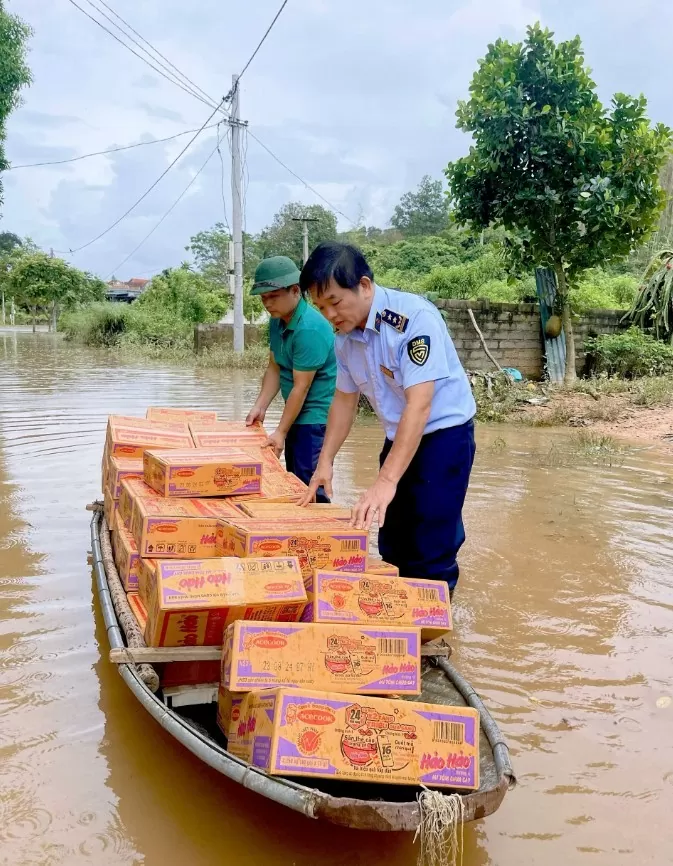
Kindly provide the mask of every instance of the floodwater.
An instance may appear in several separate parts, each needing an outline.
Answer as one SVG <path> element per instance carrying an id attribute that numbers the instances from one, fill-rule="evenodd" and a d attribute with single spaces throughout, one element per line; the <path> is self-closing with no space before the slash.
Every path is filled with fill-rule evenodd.
<path id="1" fill-rule="evenodd" d="M 109 647 L 92 599 L 87 502 L 96 499 L 106 414 L 142 414 L 148 404 L 214 407 L 228 417 L 242 419 L 256 392 L 254 375 L 120 363 L 101 352 L 72 348 L 51 335 L 0 332 L 0 864 L 115 864 L 214 866 L 229 863 L 271 866 L 411 866 L 417 854 L 410 835 L 358 833 L 312 822 L 241 789 L 198 762 L 149 718 L 105 659 Z M 464 866 L 673 864 L 673 533 L 673 462 L 651 449 L 596 463 L 573 451 L 572 434 L 501 427 L 479 427 L 477 460 L 466 511 L 468 537 L 455 607 L 454 661 L 482 694 L 509 742 L 519 782 L 496 815 L 465 829 Z M 373 479 L 381 433 L 375 421 L 360 422 L 338 458 L 337 500 L 349 502 Z"/>

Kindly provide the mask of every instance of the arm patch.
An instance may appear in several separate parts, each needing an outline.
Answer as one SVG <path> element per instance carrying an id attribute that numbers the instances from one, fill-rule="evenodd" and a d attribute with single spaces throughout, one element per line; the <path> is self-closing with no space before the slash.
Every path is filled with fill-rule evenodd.
<path id="1" fill-rule="evenodd" d="M 424 366 L 430 355 L 431 340 L 429 335 L 421 335 L 410 340 L 407 345 L 408 356 L 413 363 L 418 366 Z"/>

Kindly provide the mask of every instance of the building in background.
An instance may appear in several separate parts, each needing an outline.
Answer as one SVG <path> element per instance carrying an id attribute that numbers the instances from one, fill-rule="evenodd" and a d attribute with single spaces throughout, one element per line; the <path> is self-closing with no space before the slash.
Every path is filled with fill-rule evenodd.
<path id="1" fill-rule="evenodd" d="M 125 282 L 113 279 L 107 282 L 106 297 L 107 301 L 115 301 L 119 302 L 130 303 L 137 299 L 143 292 L 151 280 L 139 278 L 132 278 Z"/>

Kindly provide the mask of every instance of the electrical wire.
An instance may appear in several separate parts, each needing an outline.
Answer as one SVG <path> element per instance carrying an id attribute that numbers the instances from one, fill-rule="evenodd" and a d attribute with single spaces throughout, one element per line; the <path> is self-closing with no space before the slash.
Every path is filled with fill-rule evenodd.
<path id="1" fill-rule="evenodd" d="M 30 164 L 11 165 L 5 170 L 9 171 L 27 168 L 50 166 L 71 163 L 98 156 L 114 153 L 148 145 L 167 142 L 197 131 L 196 129 L 190 129 L 168 137 L 146 141 L 81 155 L 76 157 L 66 159 L 41 162 Z M 210 129 L 218 126 L 218 122 L 207 126 L 204 129 Z"/>
<path id="2" fill-rule="evenodd" d="M 262 38 L 240 73 L 239 74 L 236 83 L 231 89 L 225 98 L 227 102 L 232 99 L 238 83 L 245 73 L 259 51 L 281 14 L 287 4 L 288 0 L 284 0 Z"/>
<path id="3" fill-rule="evenodd" d="M 220 145 L 219 132 L 216 145 L 207 158 L 177 198 L 144 238 L 140 242 L 112 271 L 108 279 L 114 274 L 140 249 L 171 213 L 183 198 L 218 150 Z"/>
<path id="4" fill-rule="evenodd" d="M 331 203 L 306 181 L 290 168 L 266 145 L 248 128 L 248 133 L 269 155 L 299 181 L 309 190 L 320 199 L 334 212 L 343 217 L 353 226 L 357 228 L 357 223 Z"/>
<path id="5" fill-rule="evenodd" d="M 129 31 L 140 39 L 156 56 L 164 61 L 186 82 L 199 92 L 214 105 L 216 101 L 197 84 L 184 73 L 136 30 L 104 0 L 97 0 L 100 4 L 111 12 L 113 16 L 119 20 Z"/>
<path id="6" fill-rule="evenodd" d="M 179 160 L 205 128 L 219 109 L 219 104 L 212 112 L 201 127 L 169 165 L 135 203 L 121 216 L 106 229 L 88 242 L 75 249 L 71 249 L 68 251 L 56 251 L 62 254 L 74 254 L 88 247 L 103 237 L 118 225 L 143 201 L 173 167 Z"/>
<path id="7" fill-rule="evenodd" d="M 182 90 L 210 107 L 214 104 L 206 100 L 197 94 L 191 89 L 183 84 L 174 77 L 170 77 L 164 72 L 140 54 L 110 30 L 102 23 L 83 8 L 74 0 L 68 0 L 71 4 L 123 46 L 142 61 L 152 68 L 156 72 L 161 76 L 178 87 Z"/>

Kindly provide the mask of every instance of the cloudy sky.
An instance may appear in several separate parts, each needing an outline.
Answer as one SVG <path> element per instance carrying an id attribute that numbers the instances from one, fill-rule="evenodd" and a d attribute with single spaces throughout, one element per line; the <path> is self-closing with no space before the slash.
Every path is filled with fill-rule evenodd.
<path id="1" fill-rule="evenodd" d="M 618 91 L 648 96 L 651 118 L 673 125 L 673 103 L 662 60 L 673 24 L 673 2 L 664 0 L 374 0 L 291 0 L 241 82 L 241 115 L 257 138 L 340 211 L 339 228 L 349 228 L 347 219 L 385 226 L 400 195 L 427 173 L 439 178 L 446 163 L 467 151 L 468 139 L 455 128 L 455 109 L 488 42 L 498 37 L 520 39 L 527 25 L 538 20 L 566 39 L 579 33 L 603 99 Z M 6 0 L 6 6 L 34 28 L 29 59 L 35 80 L 8 124 L 7 154 L 13 165 L 69 158 L 107 148 L 167 137 L 202 125 L 212 110 L 157 74 L 86 17 L 68 0 Z M 80 248 L 120 217 L 174 159 L 191 137 L 186 137 L 59 166 L 17 169 L 6 173 L 2 229 L 31 237 L 44 249 L 67 250 Z M 74 264 L 109 278 L 148 275 L 184 259 L 189 236 L 224 218 L 215 128 L 204 131 L 175 166 L 132 214 L 100 240 L 68 258 Z M 232 72 L 240 71 L 280 5 L 278 0 L 105 0 L 112 8 L 209 95 L 218 99 L 229 90 Z M 246 227 L 253 233 L 267 225 L 283 202 L 321 202 L 252 139 L 248 138 L 247 158 Z M 122 263 L 171 206 L 212 153 L 210 160 L 177 206 L 142 247 Z M 227 212 L 230 218 L 229 150 L 223 141 Z M 111 27 L 91 6 L 101 0 L 76 0 L 82 8 Z"/>

